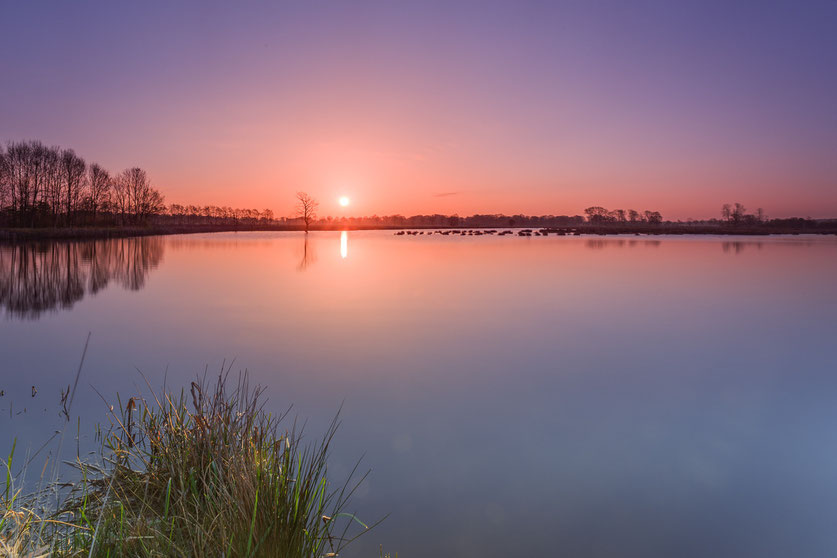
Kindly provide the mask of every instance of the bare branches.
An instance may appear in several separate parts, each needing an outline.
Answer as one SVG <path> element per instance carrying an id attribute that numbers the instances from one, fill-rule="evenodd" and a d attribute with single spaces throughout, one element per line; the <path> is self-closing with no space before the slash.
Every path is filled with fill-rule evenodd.
<path id="1" fill-rule="evenodd" d="M 0 213 L 9 224 L 20 226 L 69 226 L 98 224 L 102 220 L 111 224 L 117 216 L 123 224 L 128 220 L 137 223 L 145 221 L 149 216 L 165 210 L 161 193 L 152 187 L 144 170 L 137 168 L 128 169 L 114 179 L 107 170 L 95 163 L 89 165 L 71 149 L 45 146 L 41 141 L 9 142 L 5 149 L 0 146 Z"/>
<path id="2" fill-rule="evenodd" d="M 306 193 L 302 192 L 298 192 L 296 196 L 298 201 L 295 215 L 303 220 L 306 234 L 309 230 L 310 223 L 316 218 L 316 211 L 319 205 L 319 203 L 312 197 Z"/>
<path id="3" fill-rule="evenodd" d="M 59 162 L 60 174 L 63 184 L 65 208 L 68 224 L 72 224 L 74 219 L 74 213 L 78 208 L 81 197 L 84 184 L 86 169 L 86 162 L 71 149 L 66 149 L 61 152 Z"/>
<path id="4" fill-rule="evenodd" d="M 146 172 L 142 168 L 134 167 L 122 172 L 119 178 L 123 206 L 135 221 L 143 221 L 152 214 L 160 213 L 165 210 L 164 199 L 161 193 L 152 187 Z"/>
<path id="5" fill-rule="evenodd" d="M 88 179 L 89 189 L 89 194 L 88 203 L 93 215 L 93 221 L 95 222 L 98 211 L 109 202 L 111 186 L 111 178 L 109 173 L 98 164 L 94 163 L 89 166 L 89 175 Z"/>
<path id="6" fill-rule="evenodd" d="M 626 211 L 622 209 L 618 209 L 610 211 L 603 207 L 599 206 L 594 206 L 584 209 L 588 222 L 597 224 L 608 223 L 628 223 L 661 224 L 663 220 L 662 216 L 659 212 L 647 210 L 641 213 L 631 209 Z"/>
<path id="7" fill-rule="evenodd" d="M 748 214 L 746 208 L 743 204 L 737 202 L 731 205 L 730 203 L 723 204 L 721 211 L 722 221 L 734 226 L 759 224 L 764 223 L 766 219 L 763 208 L 758 208 L 755 214 Z"/>

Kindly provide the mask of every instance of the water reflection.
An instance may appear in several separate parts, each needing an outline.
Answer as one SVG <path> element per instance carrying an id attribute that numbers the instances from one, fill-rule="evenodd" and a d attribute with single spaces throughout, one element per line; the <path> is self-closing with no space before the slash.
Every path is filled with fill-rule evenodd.
<path id="1" fill-rule="evenodd" d="M 297 266 L 297 271 L 306 271 L 319 261 L 316 253 L 317 235 L 307 234 L 302 237 L 298 250 L 298 254 L 299 262 Z M 341 231 L 339 245 L 339 254 L 341 259 L 346 259 L 348 256 L 348 231 Z"/>
<path id="2" fill-rule="evenodd" d="M 164 240 L 160 237 L 113 239 L 79 242 L 45 243 L 30 243 L 0 246 L 0 303 L 8 317 L 36 320 L 43 314 L 70 308 L 88 294 L 96 294 L 115 280 L 123 288 L 136 291 L 143 288 L 147 274 L 161 263 L 164 251 Z"/>
<path id="3" fill-rule="evenodd" d="M 758 250 L 762 250 L 762 242 L 758 241 L 726 241 L 722 243 L 722 248 L 723 252 L 728 253 L 740 254 L 747 246 L 755 246 Z"/>
<path id="4" fill-rule="evenodd" d="M 594 250 L 600 250 L 606 248 L 610 248 L 614 247 L 621 248 L 627 247 L 634 248 L 640 245 L 640 242 L 634 239 L 629 240 L 621 239 L 590 239 L 585 242 L 585 246 L 589 249 Z M 641 246 L 656 248 L 661 245 L 661 240 L 641 240 Z"/>
<path id="5" fill-rule="evenodd" d="M 300 271 L 304 271 L 311 265 L 316 262 L 316 257 L 313 245 L 309 241 L 309 235 L 306 234 L 303 241 L 301 258 L 297 268 Z"/>
<path id="6" fill-rule="evenodd" d="M 760 251 L 744 237 L 639 237 L 395 236 L 392 231 L 352 231 L 352 261 L 342 259 L 337 231 L 309 233 L 249 232 L 166 237 L 165 260 L 141 294 L 111 288 L 106 304 L 80 304 L 57 319 L 28 323 L 0 319 L 0 448 L 38 449 L 60 418 L 60 392 L 73 377 L 88 330 L 94 334 L 74 408 L 82 411 L 81 437 L 107 415 L 100 395 L 135 394 L 140 370 L 152 385 L 187 386 L 194 376 L 236 358 L 235 370 L 251 369 L 254 383 L 268 386 L 270 411 L 283 412 L 290 403 L 316 435 L 341 403 L 346 401 L 329 473 L 342 481 L 363 453 L 362 469 L 374 468 L 354 500 L 361 519 L 388 517 L 382 525 L 350 546 L 344 558 L 378 556 L 380 544 L 416 556 L 571 556 L 769 558 L 833 556 L 837 538 L 830 519 L 837 516 L 837 404 L 834 277 L 837 273 L 837 239 L 765 237 Z M 733 266 L 734 246 L 724 254 L 723 241 L 740 241 L 747 245 Z M 73 460 L 79 445 L 71 443 L 62 456 Z"/>

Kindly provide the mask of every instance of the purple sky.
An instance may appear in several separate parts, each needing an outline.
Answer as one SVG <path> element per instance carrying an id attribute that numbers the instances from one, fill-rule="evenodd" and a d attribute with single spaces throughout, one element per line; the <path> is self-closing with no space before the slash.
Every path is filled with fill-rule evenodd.
<path id="1" fill-rule="evenodd" d="M 432 2 L 154 3 L 5 1 L 0 17 L 0 141 L 32 139 L 74 148 L 83 156 L 116 171 L 133 164 L 143 166 L 171 202 L 271 208 L 280 215 L 292 212 L 293 192 L 304 189 L 322 200 L 322 214 L 341 214 L 336 197 L 351 196 L 350 214 L 517 212 L 540 214 L 576 214 L 589 205 L 660 210 L 669 218 L 717 216 L 721 203 L 739 201 L 749 208 L 764 207 L 768 215 L 837 216 L 837 2 Z"/>

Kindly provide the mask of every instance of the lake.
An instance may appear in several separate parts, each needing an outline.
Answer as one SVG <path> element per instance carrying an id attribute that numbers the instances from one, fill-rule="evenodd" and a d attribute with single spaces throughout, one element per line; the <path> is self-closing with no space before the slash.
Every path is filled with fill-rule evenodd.
<path id="1" fill-rule="evenodd" d="M 390 231 L 291 233 L 226 233 L 0 247 L 0 455 L 18 438 L 18 454 L 37 450 L 61 424 L 60 391 L 73 381 L 88 332 L 92 334 L 72 413 L 81 417 L 81 443 L 92 441 L 95 423 L 106 421 L 106 400 L 147 392 L 144 377 L 153 385 L 186 386 L 198 375 L 215 374 L 226 362 L 267 387 L 270 409 L 281 410 L 291 404 L 314 440 L 342 405 L 342 421 L 331 459 L 331 476 L 345 477 L 359 458 L 371 473 L 355 495 L 351 509 L 367 522 L 390 516 L 341 556 L 378 557 L 378 546 L 407 558 L 432 556 L 823 557 L 837 553 L 837 237 L 637 237 L 396 236 Z"/>

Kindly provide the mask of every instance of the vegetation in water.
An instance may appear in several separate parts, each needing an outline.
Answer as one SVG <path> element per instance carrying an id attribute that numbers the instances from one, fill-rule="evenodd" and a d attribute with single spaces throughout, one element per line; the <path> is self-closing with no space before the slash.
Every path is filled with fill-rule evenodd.
<path id="1" fill-rule="evenodd" d="M 249 389 L 245 375 L 232 387 L 223 373 L 213 385 L 193 382 L 188 392 L 155 394 L 150 399 L 132 398 L 112 411 L 112 427 L 101 435 L 101 452 L 96 463 L 78 460 L 71 465 L 78 473 L 71 484 L 56 478 L 30 496 L 23 496 L 13 474 L 15 457 L 14 447 L 5 463 L 5 481 L 0 504 L 0 556 L 215 556 L 246 557 L 275 556 L 298 557 L 336 556 L 354 536 L 365 533 L 369 527 L 344 510 L 351 496 L 364 477 L 335 486 L 326 474 L 329 446 L 339 425 L 336 416 L 318 443 L 305 443 L 295 422 L 283 430 L 287 412 L 277 417 L 265 411 L 262 388 Z"/>

